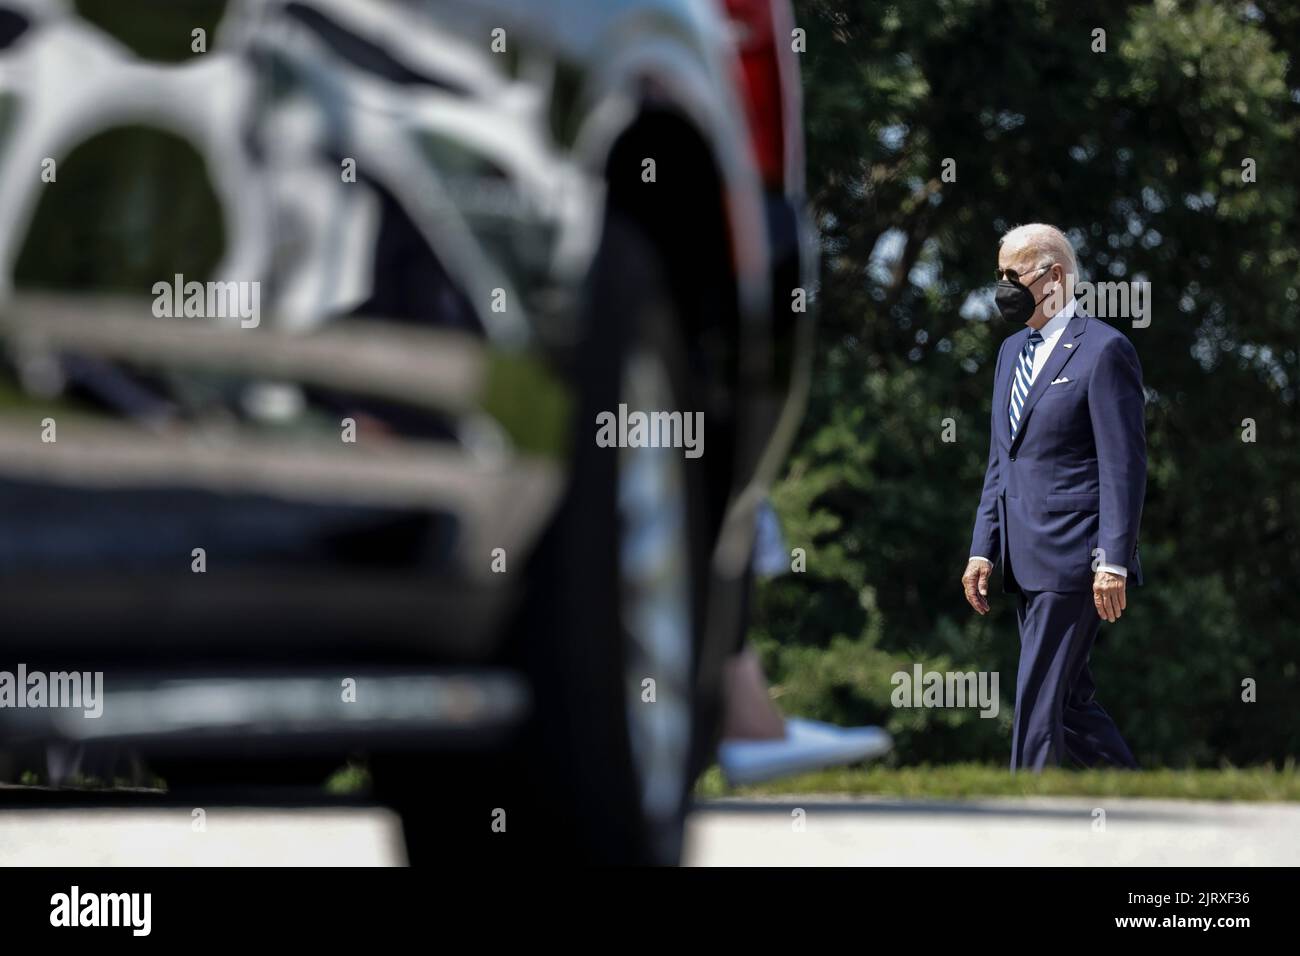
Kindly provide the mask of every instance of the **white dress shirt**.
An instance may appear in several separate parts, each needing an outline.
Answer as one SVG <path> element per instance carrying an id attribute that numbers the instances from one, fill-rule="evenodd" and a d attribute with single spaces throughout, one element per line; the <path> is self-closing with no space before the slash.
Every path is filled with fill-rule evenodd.
<path id="1" fill-rule="evenodd" d="M 1077 299 L 1071 298 L 1062 309 L 1049 319 L 1039 331 L 1044 341 L 1036 347 L 1030 381 L 1030 387 L 1045 366 L 1048 358 L 1064 332 L 1069 320 L 1075 313 Z"/>
<path id="2" fill-rule="evenodd" d="M 1075 314 L 1077 300 L 1071 298 L 1039 331 L 1043 339 L 1035 351 L 1030 382 L 1031 388 L 1034 381 L 1045 366 L 1048 358 L 1062 336 L 1069 321 Z M 1098 564 L 1096 570 L 1107 572 L 1127 578 L 1127 567 L 1109 564 Z M 992 565 L 992 561 L 983 555 L 971 555 L 970 560 L 982 560 Z"/>

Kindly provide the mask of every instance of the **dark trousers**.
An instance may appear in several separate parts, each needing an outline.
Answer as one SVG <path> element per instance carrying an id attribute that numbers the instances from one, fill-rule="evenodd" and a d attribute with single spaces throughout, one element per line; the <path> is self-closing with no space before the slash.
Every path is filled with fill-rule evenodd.
<path id="1" fill-rule="evenodd" d="M 1112 719 L 1095 699 L 1096 689 L 1087 663 L 1100 623 L 1091 592 L 1020 592 L 1017 611 L 1021 642 L 1012 743 L 1011 769 L 1041 770 L 1045 766 L 1061 766 L 1065 756 L 1086 767 L 1108 765 L 1137 769 L 1136 761 Z"/>

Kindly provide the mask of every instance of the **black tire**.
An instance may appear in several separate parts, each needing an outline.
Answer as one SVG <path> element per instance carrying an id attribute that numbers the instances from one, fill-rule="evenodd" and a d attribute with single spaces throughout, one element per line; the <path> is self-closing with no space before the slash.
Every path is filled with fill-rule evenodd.
<path id="1" fill-rule="evenodd" d="M 555 816 L 584 861 L 665 864 L 678 862 L 687 800 L 693 780 L 689 772 L 695 710 L 695 661 L 703 628 L 708 542 L 703 458 L 686 459 L 682 449 L 656 449 L 681 466 L 681 490 L 686 517 L 683 561 L 689 586 L 684 686 L 669 689 L 657 674 L 659 699 L 651 705 L 640 700 L 640 678 L 628 679 L 629 638 L 622 589 L 617 491 L 619 482 L 619 450 L 596 447 L 596 414 L 618 409 L 625 365 L 633 355 L 649 356 L 665 373 L 671 394 L 662 410 L 692 411 L 702 407 L 695 398 L 681 336 L 681 316 L 658 250 L 632 225 L 616 216 L 609 217 L 593 278 L 580 380 L 585 384 L 577 422 L 573 487 L 542 557 L 540 587 L 530 605 L 535 627 L 530 666 L 537 692 L 539 740 L 530 752 L 543 758 L 534 776 L 552 798 Z M 673 811 L 655 818 L 643 801 L 645 766 L 638 767 L 632 746 L 629 708 L 678 706 L 687 721 Z"/>
<path id="2" fill-rule="evenodd" d="M 632 355 L 650 356 L 672 388 L 669 410 L 696 410 L 680 335 L 680 318 L 659 253 L 636 227 L 611 214 L 589 282 L 582 347 L 577 358 L 576 379 L 579 384 L 570 485 L 553 523 L 532 560 L 524 609 L 512 638 L 512 660 L 528 672 L 534 692 L 534 716 L 512 751 L 480 761 L 458 758 L 461 769 L 435 784 L 443 758 L 430 758 L 421 769 L 412 758 L 376 770 L 376 785 L 402 814 L 409 860 L 416 865 L 465 850 L 479 860 L 508 858 L 604 864 L 670 864 L 678 862 L 689 789 L 696 656 L 702 631 L 708 549 L 703 458 L 686 459 L 682 449 L 655 449 L 683 461 L 679 497 L 685 513 L 686 621 L 685 681 L 652 704 L 640 701 L 640 685 L 628 679 L 630 645 L 624 623 L 618 498 L 620 449 L 596 446 L 596 413 L 618 410 L 624 367 Z M 671 773 L 652 814 L 644 800 L 644 760 L 639 765 L 633 751 L 629 704 L 650 707 L 670 704 L 687 715 L 679 781 Z M 495 813 L 506 830 L 496 833 L 489 824 Z"/>

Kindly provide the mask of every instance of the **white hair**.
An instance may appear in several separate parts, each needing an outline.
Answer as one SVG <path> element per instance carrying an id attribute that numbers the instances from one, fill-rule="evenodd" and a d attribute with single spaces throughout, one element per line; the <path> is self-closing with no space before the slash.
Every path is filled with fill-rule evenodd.
<path id="1" fill-rule="evenodd" d="M 1060 263 L 1065 274 L 1078 276 L 1077 260 L 1072 244 L 1063 232 L 1055 226 L 1041 223 L 1018 225 L 1003 235 L 999 243 L 999 249 L 1006 248 L 1008 252 L 1027 253 L 1034 258 L 1036 266 L 1044 266 L 1054 263 Z"/>

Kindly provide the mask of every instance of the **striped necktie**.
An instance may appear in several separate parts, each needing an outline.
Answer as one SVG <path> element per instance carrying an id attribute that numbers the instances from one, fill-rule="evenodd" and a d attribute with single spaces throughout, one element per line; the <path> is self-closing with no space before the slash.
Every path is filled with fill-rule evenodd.
<path id="1" fill-rule="evenodd" d="M 1010 433 L 1013 440 L 1017 432 L 1025 400 L 1029 392 L 1033 373 L 1034 357 L 1037 346 L 1042 343 L 1043 339 L 1039 331 L 1033 330 L 1029 336 L 1021 353 L 1016 367 L 1010 396 L 1009 411 Z"/>

